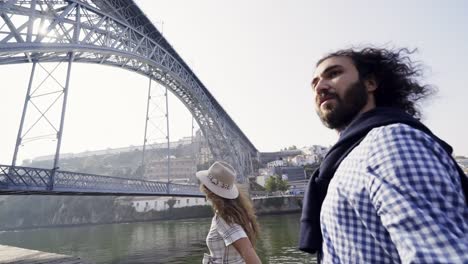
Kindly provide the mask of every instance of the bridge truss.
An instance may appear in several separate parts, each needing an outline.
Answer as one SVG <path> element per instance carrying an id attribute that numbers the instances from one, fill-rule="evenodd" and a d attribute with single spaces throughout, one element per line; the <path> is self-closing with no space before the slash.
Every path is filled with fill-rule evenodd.
<path id="1" fill-rule="evenodd" d="M 198 186 L 182 184 L 177 184 L 165 182 L 148 181 L 80 173 L 63 171 L 55 171 L 51 169 L 44 169 L 14 166 L 10 166 L 0 165 L 0 194 L 42 194 L 67 195 L 73 194 L 92 195 L 121 195 L 130 196 L 134 195 L 145 196 L 178 196 L 205 197 L 199 190 Z M 55 174 L 54 181 L 51 181 L 52 174 Z"/>
<path id="2" fill-rule="evenodd" d="M 0 0 L 0 65 L 7 64 L 32 63 L 32 71 L 16 145 L 12 166 L 4 170 L 0 182 L 0 186 L 13 186 L 21 181 L 27 184 L 34 182 L 25 168 L 16 167 L 16 156 L 24 138 L 23 124 L 33 97 L 31 85 L 36 65 L 48 62 L 63 62 L 68 64 L 65 81 L 62 85 L 62 108 L 60 120 L 55 127 L 57 142 L 54 165 L 48 176 L 51 180 L 48 186 L 57 186 L 54 182 L 68 173 L 57 171 L 71 69 L 72 64 L 77 62 L 99 64 L 117 67 L 146 76 L 168 88 L 186 107 L 192 114 L 206 138 L 214 159 L 227 161 L 234 165 L 239 174 L 238 182 L 245 182 L 247 176 L 253 174 L 252 160 L 257 158 L 257 150 L 197 77 L 152 23 L 132 0 L 67 0 L 63 1 L 17 0 Z"/>

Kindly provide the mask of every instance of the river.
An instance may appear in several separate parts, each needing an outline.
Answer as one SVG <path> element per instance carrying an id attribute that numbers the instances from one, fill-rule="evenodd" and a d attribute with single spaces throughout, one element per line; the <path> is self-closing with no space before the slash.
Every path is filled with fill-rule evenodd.
<path id="1" fill-rule="evenodd" d="M 20 247 L 55 253 L 78 256 L 92 263 L 131 264 L 164 263 L 173 263 L 177 264 L 200 263 L 204 252 L 208 252 L 205 243 L 205 238 L 208 231 L 211 219 L 198 219 L 119 224 L 68 227 L 64 228 L 46 228 L 0 232 L 0 244 Z M 289 214 L 287 215 L 272 215 L 259 217 L 262 232 L 257 247 L 257 251 L 263 263 L 316 263 L 314 257 L 296 250 L 299 231 L 299 214 Z"/>

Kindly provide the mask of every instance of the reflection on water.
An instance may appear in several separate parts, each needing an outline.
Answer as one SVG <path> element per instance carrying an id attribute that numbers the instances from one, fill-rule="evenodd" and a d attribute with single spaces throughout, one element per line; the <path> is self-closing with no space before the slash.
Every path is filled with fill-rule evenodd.
<path id="1" fill-rule="evenodd" d="M 299 234 L 300 214 L 295 214 L 293 215 L 278 215 L 261 217 L 259 218 L 261 226 L 261 237 L 257 247 L 257 251 L 262 259 L 263 263 L 281 264 L 292 263 L 316 263 L 315 258 L 310 255 L 300 251 L 297 249 L 297 245 L 299 238 Z"/>
<path id="2" fill-rule="evenodd" d="M 137 264 L 150 263 L 174 263 L 179 264 L 200 263 L 204 252 L 208 252 L 205 243 L 205 238 L 209 229 L 210 219 L 193 219 L 189 220 L 164 221 L 141 223 L 118 224 L 74 227 L 60 228 L 50 228 L 4 232 L 0 232 L 0 244 L 9 245 L 50 252 L 79 256 L 93 263 L 107 263 L 120 264 L 133 263 Z M 256 249 L 264 263 L 315 263 L 315 257 L 296 250 L 299 230 L 299 214 L 289 215 L 263 216 L 259 218 L 262 233 Z"/>

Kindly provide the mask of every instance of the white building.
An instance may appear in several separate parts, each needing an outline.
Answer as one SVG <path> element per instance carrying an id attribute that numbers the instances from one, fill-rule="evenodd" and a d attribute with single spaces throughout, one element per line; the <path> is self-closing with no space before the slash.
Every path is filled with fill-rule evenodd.
<path id="1" fill-rule="evenodd" d="M 162 211 L 170 209 L 169 203 L 172 202 L 169 200 L 175 200 L 173 208 L 179 208 L 195 206 L 202 205 L 208 205 L 206 198 L 196 197 L 141 197 L 137 197 L 132 199 L 131 204 L 137 212 L 147 212 L 152 210 L 155 211 Z"/>
<path id="2" fill-rule="evenodd" d="M 287 166 L 287 161 L 283 160 L 273 160 L 275 161 L 268 162 L 267 165 L 268 168 L 272 168 L 276 167 Z"/>
<path id="3" fill-rule="evenodd" d="M 455 159 L 458 164 L 462 169 L 465 173 L 468 172 L 468 158 L 464 157 L 459 157 L 455 158 Z"/>
<path id="4" fill-rule="evenodd" d="M 310 155 L 298 155 L 292 158 L 291 159 L 291 164 L 297 166 L 302 166 L 312 164 L 319 162 L 319 158 L 318 155 L 312 154 Z"/>
<path id="5" fill-rule="evenodd" d="M 274 168 L 270 167 L 272 168 L 262 168 L 258 170 L 259 174 L 256 178 L 256 183 L 257 183 L 263 187 L 265 186 L 265 183 L 268 178 L 274 174 Z"/>
<path id="6" fill-rule="evenodd" d="M 109 148 L 101 150 L 86 151 L 78 153 L 60 153 L 60 159 L 77 158 L 96 156 L 105 155 L 116 154 L 135 151 L 140 151 L 144 150 L 142 145 L 135 146 L 131 145 L 127 147 L 113 148 Z M 170 142 L 170 148 L 176 148 L 179 146 L 183 146 L 192 144 L 194 139 L 190 137 L 184 137 L 178 140 Z M 162 143 L 158 143 L 150 144 L 146 145 L 146 149 L 167 149 L 167 142 Z M 53 160 L 56 155 L 47 155 L 45 156 L 40 156 L 33 159 L 35 161 L 40 161 Z M 204 140 L 203 136 L 197 134 L 196 140 Z"/>
<path id="7" fill-rule="evenodd" d="M 313 146 L 308 146 L 301 148 L 301 151 L 305 154 L 309 155 L 314 154 L 321 155 L 325 155 L 329 149 L 329 147 L 326 147 L 318 145 L 311 145 Z"/>

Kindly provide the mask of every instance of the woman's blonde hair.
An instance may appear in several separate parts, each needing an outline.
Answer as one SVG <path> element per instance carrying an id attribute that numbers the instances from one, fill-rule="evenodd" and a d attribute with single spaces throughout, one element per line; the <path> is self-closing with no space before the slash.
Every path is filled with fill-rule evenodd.
<path id="1" fill-rule="evenodd" d="M 234 223 L 239 224 L 243 228 L 252 244 L 255 248 L 256 239 L 259 233 L 259 226 L 256 217 L 252 202 L 245 192 L 239 188 L 239 196 L 235 199 L 227 199 L 219 196 L 210 191 L 207 187 L 202 184 L 200 186 L 200 190 L 205 193 L 207 198 L 211 201 L 213 206 L 214 212 L 224 219 L 228 224 Z"/>

